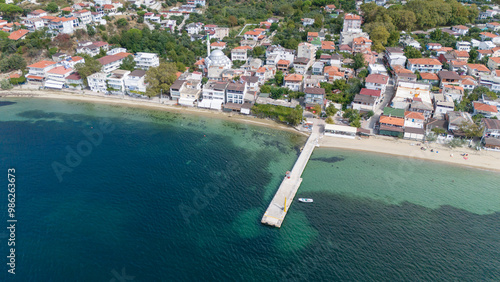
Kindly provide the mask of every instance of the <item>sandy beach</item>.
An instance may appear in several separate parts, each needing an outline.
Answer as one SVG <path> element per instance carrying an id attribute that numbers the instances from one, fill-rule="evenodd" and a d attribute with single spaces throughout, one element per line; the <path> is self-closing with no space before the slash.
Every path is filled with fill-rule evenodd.
<path id="1" fill-rule="evenodd" d="M 357 139 L 335 138 L 337 137 L 324 136 L 320 141 L 320 147 L 325 147 L 345 149 L 373 152 L 393 155 L 410 159 L 420 159 L 433 161 L 444 162 L 451 164 L 471 167 L 495 171 L 500 171 L 500 152 L 489 151 L 483 150 L 479 151 L 464 147 L 458 148 L 450 148 L 440 144 L 434 143 L 430 143 L 425 151 L 421 150 L 421 146 L 415 145 L 420 142 L 381 136 L 372 136 L 368 138 Z M 462 155 L 464 153 L 469 154 L 466 160 Z"/>
<path id="2" fill-rule="evenodd" d="M 500 152 L 488 151 L 484 150 L 478 151 L 467 148 L 451 148 L 435 143 L 430 143 L 426 151 L 421 150 L 416 141 L 407 140 L 381 136 L 371 136 L 370 138 L 354 139 L 349 139 L 324 136 L 320 141 L 320 147 L 326 147 L 373 152 L 394 155 L 411 159 L 420 159 L 443 162 L 458 165 L 496 171 L 500 171 Z M 196 108 L 182 107 L 174 105 L 162 104 L 149 101 L 134 100 L 115 97 L 96 95 L 85 95 L 59 91 L 13 89 L 6 91 L 0 91 L 0 97 L 27 97 L 71 100 L 95 103 L 116 104 L 132 107 L 136 107 L 197 115 L 268 127 L 297 133 L 298 134 L 308 135 L 308 133 L 301 132 L 292 127 L 284 125 L 268 119 L 259 119 L 255 117 Z M 464 153 L 469 154 L 466 160 L 460 155 Z M 434 148 L 434 153 L 429 150 Z"/>

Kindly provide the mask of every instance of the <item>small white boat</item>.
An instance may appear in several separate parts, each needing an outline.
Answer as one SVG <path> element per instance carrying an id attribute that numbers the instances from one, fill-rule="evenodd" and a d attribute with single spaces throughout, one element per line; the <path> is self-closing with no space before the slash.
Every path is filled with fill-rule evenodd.
<path id="1" fill-rule="evenodd" d="M 298 201 L 306 203 L 310 203 L 313 202 L 313 199 L 309 198 L 299 198 Z"/>

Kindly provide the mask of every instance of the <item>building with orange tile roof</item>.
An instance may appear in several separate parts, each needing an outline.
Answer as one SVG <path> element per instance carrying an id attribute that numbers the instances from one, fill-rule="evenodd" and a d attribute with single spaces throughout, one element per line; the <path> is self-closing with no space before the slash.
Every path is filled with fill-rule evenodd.
<path id="1" fill-rule="evenodd" d="M 293 91 L 302 91 L 303 75 L 299 74 L 288 74 L 284 79 L 284 87 L 285 87 Z"/>
<path id="2" fill-rule="evenodd" d="M 119 68 L 123 60 L 124 59 L 129 56 L 132 55 L 131 53 L 121 52 L 113 55 L 108 55 L 98 59 L 98 61 L 102 66 L 102 71 L 106 73 L 108 73 L 115 70 Z"/>
<path id="3" fill-rule="evenodd" d="M 437 60 L 438 59 L 422 58 L 414 58 L 412 59 L 408 59 L 407 68 L 411 70 L 413 72 L 417 71 L 422 72 L 430 72 L 435 73 L 439 72 L 442 68 L 442 63 Z"/>
<path id="4" fill-rule="evenodd" d="M 360 31 L 361 27 L 362 19 L 359 15 L 348 13 L 344 15 L 344 19 L 343 28 L 342 32 L 359 31 Z"/>
<path id="5" fill-rule="evenodd" d="M 481 76 L 479 75 L 482 74 L 489 74 L 490 72 L 490 71 L 485 65 L 479 64 L 468 64 L 466 65 L 467 69 L 467 74 L 470 75 L 477 77 Z"/>
<path id="6" fill-rule="evenodd" d="M 488 32 L 481 32 L 480 35 L 481 40 L 483 41 L 487 39 L 492 39 L 498 37 L 498 35 Z"/>
<path id="7" fill-rule="evenodd" d="M 38 10 L 35 10 L 27 14 L 27 18 L 29 19 L 30 18 L 34 18 L 47 16 L 48 14 L 47 12 L 41 9 L 36 9 Z"/>
<path id="8" fill-rule="evenodd" d="M 332 41 L 322 41 L 321 44 L 321 50 L 324 51 L 329 52 L 333 52 L 335 49 L 335 43 Z"/>
<path id="9" fill-rule="evenodd" d="M 36 63 L 32 64 L 28 66 L 27 67 L 29 71 L 26 77 L 28 80 L 37 81 L 42 81 L 46 76 L 48 71 L 55 67 L 56 65 L 57 64 L 53 61 L 49 61 L 43 60 Z"/>
<path id="10" fill-rule="evenodd" d="M 475 101 L 476 102 L 473 102 L 474 111 L 474 115 L 479 114 L 480 114 L 486 117 L 487 118 L 498 117 L 498 110 L 496 106 L 483 103 Z"/>
<path id="11" fill-rule="evenodd" d="M 11 33 L 8 37 L 8 39 L 14 40 L 16 41 L 24 38 L 29 32 L 29 31 L 25 29 L 21 29 L 16 31 L 15 31 Z"/>

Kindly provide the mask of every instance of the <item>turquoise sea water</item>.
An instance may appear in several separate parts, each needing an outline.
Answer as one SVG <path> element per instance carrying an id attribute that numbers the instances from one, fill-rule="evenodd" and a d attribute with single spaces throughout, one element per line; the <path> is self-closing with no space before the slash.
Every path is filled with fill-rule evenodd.
<path id="1" fill-rule="evenodd" d="M 7 168 L 16 168 L 16 275 L 11 275 L 1 268 L 0 281 L 219 281 L 223 280 L 252 281 L 284 280 L 371 281 L 499 281 L 500 274 L 500 174 L 492 172 L 368 153 L 318 148 L 314 153 L 304 173 L 298 197 L 314 197 L 314 204 L 294 203 L 281 230 L 260 225 L 260 219 L 279 184 L 284 172 L 291 168 L 305 139 L 292 133 L 209 118 L 132 108 L 95 104 L 37 99 L 0 99 L 0 171 L 4 177 L 0 203 L 3 224 L 7 227 Z M 8 262 L 7 231 L 0 233 L 1 257 Z"/>

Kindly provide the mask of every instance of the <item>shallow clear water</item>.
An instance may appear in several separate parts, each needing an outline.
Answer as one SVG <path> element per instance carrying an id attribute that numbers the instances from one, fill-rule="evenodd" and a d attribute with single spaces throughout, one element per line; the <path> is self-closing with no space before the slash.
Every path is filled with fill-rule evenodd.
<path id="1" fill-rule="evenodd" d="M 491 172 L 361 152 L 317 149 L 305 171 L 298 197 L 314 197 L 313 204 L 294 203 L 281 230 L 260 225 L 260 219 L 279 184 L 284 172 L 291 168 L 305 139 L 292 133 L 214 119 L 141 109 L 95 104 L 37 99 L 7 99 L 15 104 L 0 104 L 0 172 L 15 166 L 17 183 L 16 276 L 1 271 L 0 281 L 118 281 L 123 273 L 137 281 L 248 280 L 341 280 L 361 281 L 430 280 L 491 281 L 500 280 L 500 174 Z M 6 183 L 0 205 L 4 225 L 7 217 Z M 0 235 L 4 257 L 8 255 L 6 233 Z M 80 148 L 80 159 L 67 153 Z M 94 139 L 86 137 L 84 132 L 92 132 Z"/>

